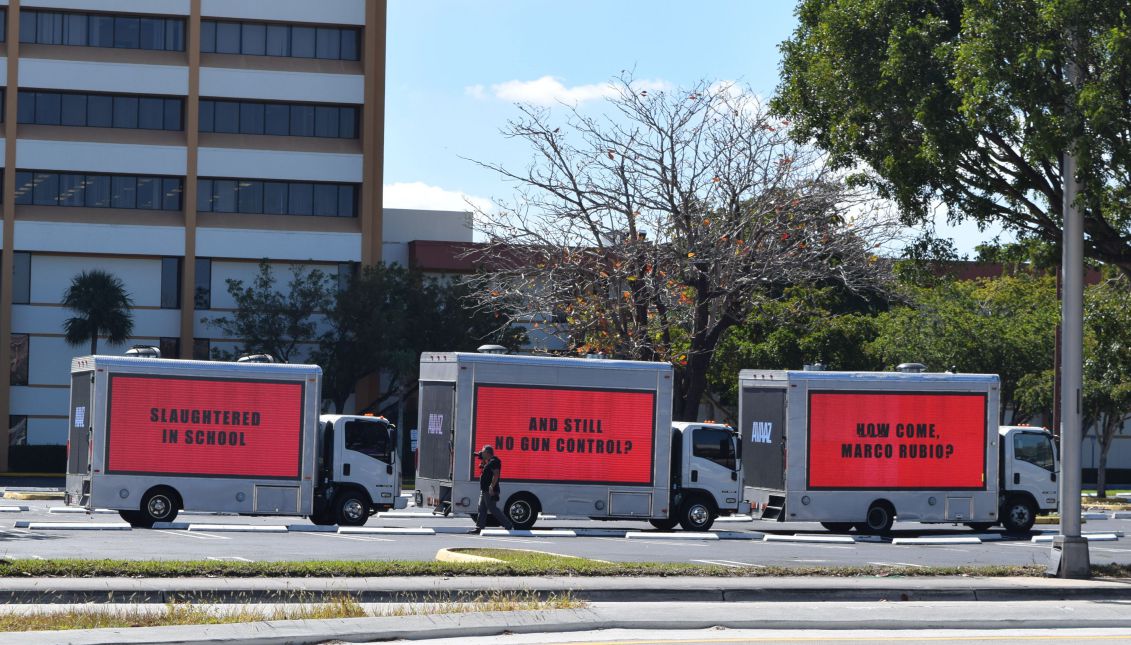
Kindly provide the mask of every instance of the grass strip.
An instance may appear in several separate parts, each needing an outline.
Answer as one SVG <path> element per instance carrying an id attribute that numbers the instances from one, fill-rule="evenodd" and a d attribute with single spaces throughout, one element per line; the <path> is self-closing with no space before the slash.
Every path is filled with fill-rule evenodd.
<path id="1" fill-rule="evenodd" d="M 308 620 L 373 617 L 431 616 L 439 614 L 510 611 L 532 611 L 583 608 L 587 603 L 575 599 L 568 593 L 540 597 L 532 592 L 494 590 L 470 596 L 449 596 L 432 601 L 391 604 L 367 608 L 348 595 L 339 594 L 322 601 L 281 606 L 231 605 L 195 605 L 191 603 L 171 603 L 163 605 L 102 608 L 93 606 L 62 610 L 11 611 L 0 614 L 0 632 L 221 624 L 287 620 Z"/>
<path id="2" fill-rule="evenodd" d="M 998 577 L 1009 576 L 1038 577 L 1044 575 L 1044 566 L 955 566 L 933 567 L 867 566 L 833 567 L 730 567 L 684 563 L 640 562 L 602 562 L 580 558 L 547 557 L 543 556 L 516 557 L 500 563 L 473 563 L 426 561 L 282 561 L 278 562 L 97 560 L 57 559 L 49 560 L 13 559 L 0 561 L 0 577 L 60 577 L 79 578 L 112 577 L 143 578 L 205 577 L 264 578 L 438 576 L 577 576 L 660 577 L 683 576 L 712 577 L 826 576 L 844 577 L 861 576 L 975 576 Z"/>

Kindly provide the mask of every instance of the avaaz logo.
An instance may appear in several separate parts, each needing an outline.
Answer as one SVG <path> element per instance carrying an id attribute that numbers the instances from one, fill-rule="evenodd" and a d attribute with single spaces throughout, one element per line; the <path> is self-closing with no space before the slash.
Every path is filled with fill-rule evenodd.
<path id="1" fill-rule="evenodd" d="M 754 443 L 763 443 L 768 444 L 772 443 L 771 438 L 773 423 L 765 421 L 754 421 L 752 424 L 751 441 Z"/>

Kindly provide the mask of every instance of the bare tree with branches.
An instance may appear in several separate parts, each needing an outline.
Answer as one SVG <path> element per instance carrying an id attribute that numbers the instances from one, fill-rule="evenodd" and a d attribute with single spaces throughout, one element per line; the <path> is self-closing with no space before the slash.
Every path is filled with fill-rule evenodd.
<path id="1" fill-rule="evenodd" d="M 488 240 L 480 258 L 484 271 L 473 278 L 482 307 L 508 306 L 518 317 L 552 321 L 568 331 L 569 349 L 581 354 L 597 352 L 635 359 L 671 361 L 679 370 L 677 418 L 694 419 L 706 387 L 709 362 L 724 332 L 744 321 L 756 303 L 786 285 L 838 281 L 857 291 L 883 288 L 889 267 L 875 255 L 880 247 L 893 239 L 894 229 L 867 198 L 828 169 L 820 153 L 790 141 L 787 124 L 770 116 L 751 95 L 732 85 L 701 83 L 689 90 L 639 90 L 630 75 L 614 79 L 606 113 L 596 117 L 565 105 L 566 118 L 557 125 L 551 111 L 526 105 L 502 133 L 530 144 L 534 159 L 521 173 L 493 163 L 477 162 L 518 185 L 516 197 L 477 214 Z"/>

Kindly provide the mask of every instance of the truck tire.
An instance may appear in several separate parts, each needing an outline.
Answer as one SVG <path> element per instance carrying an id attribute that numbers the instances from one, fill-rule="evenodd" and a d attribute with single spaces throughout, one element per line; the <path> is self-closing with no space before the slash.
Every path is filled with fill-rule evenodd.
<path id="1" fill-rule="evenodd" d="M 311 515 L 309 518 L 312 523 L 319 526 L 328 526 L 336 524 L 336 519 L 329 513 L 324 512 L 317 515 Z"/>
<path id="2" fill-rule="evenodd" d="M 820 523 L 827 531 L 834 533 L 848 533 L 855 525 L 851 522 L 822 522 Z"/>
<path id="3" fill-rule="evenodd" d="M 672 530 L 675 526 L 679 524 L 679 517 L 670 517 L 663 519 L 650 519 L 649 523 L 657 529 L 668 531 Z"/>
<path id="4" fill-rule="evenodd" d="M 151 528 L 156 522 L 173 522 L 177 516 L 180 504 L 179 496 L 172 489 L 165 487 L 157 487 L 147 491 L 142 498 L 140 510 L 133 516 L 136 521 L 130 522 L 133 527 Z"/>
<path id="5" fill-rule="evenodd" d="M 1020 496 L 1014 496 L 1007 499 L 1000 509 L 1000 516 L 1002 525 L 1008 533 L 1024 533 L 1029 531 L 1035 522 L 1036 516 L 1036 509 L 1034 505 L 1028 498 Z"/>
<path id="6" fill-rule="evenodd" d="M 704 496 L 696 495 L 686 499 L 681 506 L 679 514 L 679 524 L 685 531 L 708 531 L 716 518 L 716 513 L 711 503 Z"/>
<path id="7" fill-rule="evenodd" d="M 873 503 L 869 508 L 866 517 L 865 522 L 856 525 L 858 530 L 872 534 L 884 534 L 889 533 L 894 522 L 895 515 L 895 511 L 891 504 L 884 500 L 880 500 Z"/>
<path id="8" fill-rule="evenodd" d="M 512 524 L 515 530 L 530 530 L 536 522 L 541 509 L 539 501 L 533 495 L 526 493 L 519 493 L 512 496 L 507 502 L 503 511 Z"/>
<path id="9" fill-rule="evenodd" d="M 365 495 L 354 490 L 346 490 L 338 493 L 333 508 L 334 516 L 339 526 L 362 526 L 367 522 L 369 515 L 369 501 Z"/>

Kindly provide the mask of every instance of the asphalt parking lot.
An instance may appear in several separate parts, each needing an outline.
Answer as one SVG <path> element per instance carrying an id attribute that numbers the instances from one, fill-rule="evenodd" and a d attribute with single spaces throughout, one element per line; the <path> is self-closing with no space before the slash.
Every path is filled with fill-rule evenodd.
<path id="1" fill-rule="evenodd" d="M 927 566 L 1047 564 L 1055 525 L 1037 525 L 1029 536 L 1007 536 L 998 530 L 978 533 L 961 526 L 896 523 L 892 535 L 883 537 L 829 534 L 816 524 L 723 519 L 709 533 L 659 532 L 644 522 L 605 522 L 543 518 L 533 531 L 509 534 L 498 529 L 471 536 L 472 521 L 464 517 L 437 517 L 415 508 L 383 514 L 356 528 L 318 527 L 299 517 L 259 517 L 182 513 L 173 524 L 152 529 L 132 529 L 112 511 L 89 514 L 62 506 L 59 501 L 4 501 L 0 501 L 0 555 L 7 558 L 40 558 L 201 559 L 245 561 L 353 559 L 388 560 L 431 560 L 439 549 L 458 547 L 505 547 L 530 549 L 612 561 L 653 561 L 709 563 L 725 566 L 818 566 L 885 565 Z M 1109 514 L 1087 516 L 1084 533 L 1091 536 L 1090 557 L 1094 564 L 1131 562 L 1131 547 L 1122 536 L 1131 528 L 1131 519 L 1113 519 Z"/>

